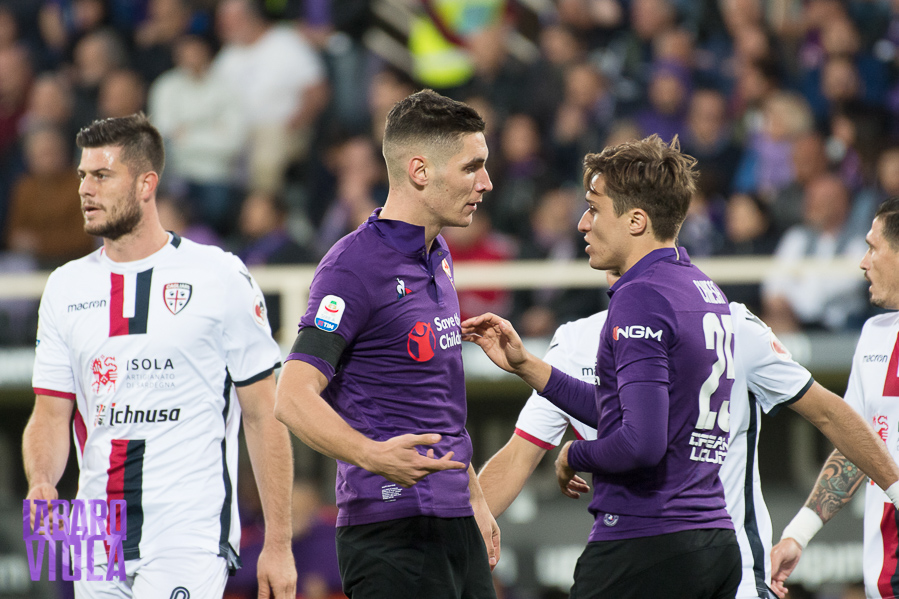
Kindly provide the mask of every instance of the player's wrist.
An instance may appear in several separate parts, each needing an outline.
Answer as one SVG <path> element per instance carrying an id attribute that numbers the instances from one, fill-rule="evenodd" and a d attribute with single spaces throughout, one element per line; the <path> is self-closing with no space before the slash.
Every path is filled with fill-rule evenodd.
<path id="1" fill-rule="evenodd" d="M 824 523 L 820 516 L 811 509 L 807 507 L 803 507 L 785 528 L 782 534 L 781 539 L 791 538 L 798 543 L 803 550 L 808 543 L 821 528 L 823 527 Z"/>
<path id="2" fill-rule="evenodd" d="M 899 481 L 896 481 L 886 489 L 885 488 L 885 493 L 893 504 L 899 510 Z"/>

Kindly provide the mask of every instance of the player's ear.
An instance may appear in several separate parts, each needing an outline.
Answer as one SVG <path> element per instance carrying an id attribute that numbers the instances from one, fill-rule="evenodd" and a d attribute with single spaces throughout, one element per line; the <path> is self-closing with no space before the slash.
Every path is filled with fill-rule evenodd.
<path id="1" fill-rule="evenodd" d="M 407 163 L 407 173 L 411 181 L 418 187 L 423 187 L 427 184 L 431 174 L 428 162 L 424 156 L 417 155 L 410 158 Z"/>
<path id="2" fill-rule="evenodd" d="M 651 232 L 651 223 L 647 214 L 643 209 L 636 208 L 629 211 L 628 222 L 628 231 L 633 236 L 639 236 Z"/>
<path id="3" fill-rule="evenodd" d="M 159 175 L 154 171 L 149 171 L 142 174 L 137 177 L 137 194 L 140 200 L 147 201 L 154 196 L 159 182 Z"/>

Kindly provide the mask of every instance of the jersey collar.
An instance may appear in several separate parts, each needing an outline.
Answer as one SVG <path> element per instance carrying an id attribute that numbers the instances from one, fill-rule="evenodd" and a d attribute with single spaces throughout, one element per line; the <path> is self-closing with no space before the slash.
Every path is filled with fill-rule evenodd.
<path id="1" fill-rule="evenodd" d="M 642 258 L 623 275 L 619 279 L 606 293 L 611 297 L 618 288 L 627 283 L 639 278 L 650 268 L 658 262 L 664 261 L 684 265 L 690 265 L 691 263 L 689 256 L 685 248 L 681 247 L 675 248 L 662 248 L 654 250 L 649 253 Z"/>
<path id="2" fill-rule="evenodd" d="M 425 231 L 424 227 L 397 220 L 383 219 L 379 217 L 382 208 L 378 207 L 364 224 L 373 228 L 373 229 L 385 243 L 399 252 L 411 256 L 425 257 L 427 254 L 425 246 Z M 435 253 L 442 258 L 448 254 L 447 248 L 442 236 L 438 235 L 431 249 L 431 254 Z"/>
<path id="3" fill-rule="evenodd" d="M 120 272 L 126 272 L 139 271 L 153 265 L 170 252 L 176 251 L 182 243 L 182 238 L 173 232 L 167 232 L 169 236 L 169 241 L 161 248 L 149 256 L 136 261 L 126 262 L 117 262 L 109 259 L 105 251 L 105 248 L 101 247 L 99 257 L 100 261 L 113 271 Z"/>

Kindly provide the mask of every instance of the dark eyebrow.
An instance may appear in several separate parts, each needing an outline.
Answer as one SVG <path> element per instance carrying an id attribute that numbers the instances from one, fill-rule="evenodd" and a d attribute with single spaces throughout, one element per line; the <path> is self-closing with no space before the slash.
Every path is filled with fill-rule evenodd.
<path id="1" fill-rule="evenodd" d="M 86 171 L 80 168 L 77 169 L 77 173 L 80 175 L 88 173 L 89 174 L 93 174 L 95 175 L 104 172 L 113 172 L 110 168 L 102 167 L 98 169 L 90 170 Z"/>
<path id="2" fill-rule="evenodd" d="M 486 163 L 486 159 L 484 158 L 478 157 L 471 160 L 464 164 L 462 168 L 464 169 L 475 166 L 479 167 Z"/>

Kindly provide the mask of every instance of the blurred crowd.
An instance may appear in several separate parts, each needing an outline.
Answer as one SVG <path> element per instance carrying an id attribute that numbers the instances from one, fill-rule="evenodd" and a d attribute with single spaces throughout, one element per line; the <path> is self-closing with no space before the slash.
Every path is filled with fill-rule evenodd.
<path id="1" fill-rule="evenodd" d="M 874 208 L 899 188 L 899 1 L 881 0 L 400 0 L 384 4 L 369 0 L 0 0 L 0 272 L 50 268 L 91 251 L 97 243 L 81 231 L 74 133 L 94 119 L 145 111 L 166 138 L 168 159 L 159 201 L 165 226 L 189 238 L 226 247 L 250 265 L 316 263 L 333 242 L 356 227 L 386 198 L 387 180 L 379 150 L 384 119 L 394 102 L 425 86 L 472 104 L 488 121 L 489 169 L 494 184 L 471 228 L 445 232 L 456 261 L 531 259 L 566 261 L 583 257 L 583 243 L 575 227 L 584 205 L 580 166 L 585 153 L 654 133 L 669 141 L 677 134 L 683 150 L 699 159 L 700 184 L 678 242 L 693 256 L 774 255 L 783 266 L 808 257 L 861 259 Z M 731 299 L 745 302 L 781 331 L 857 328 L 869 311 L 862 278 L 815 274 L 791 275 L 779 268 L 761 284 L 725 288 Z M 560 323 L 603 308 L 602 290 L 537 289 L 521 292 L 478 290 L 461 293 L 463 317 L 487 310 L 509 315 L 525 335 L 548 335 Z"/>

